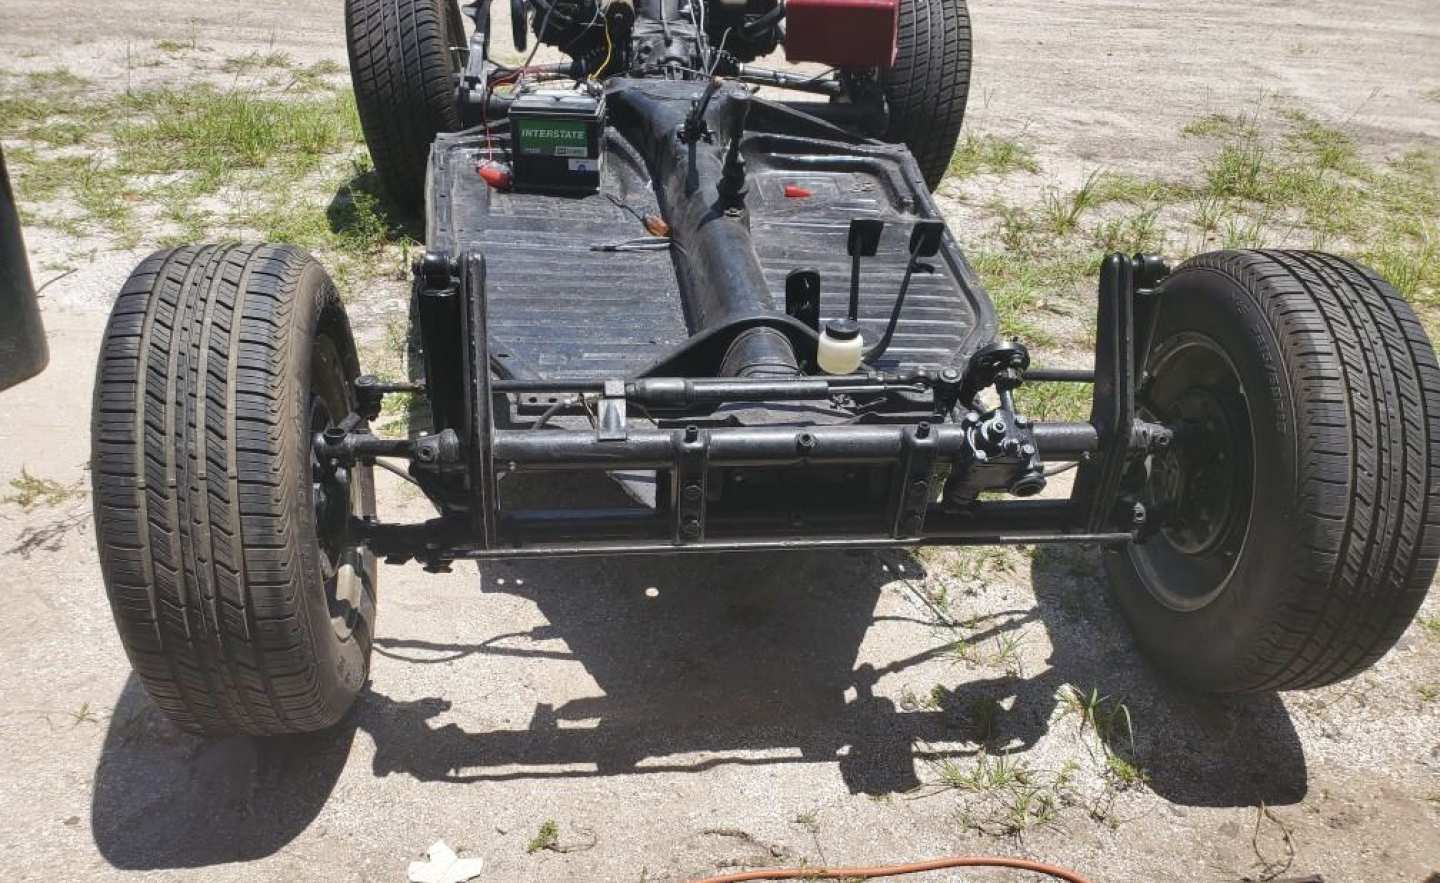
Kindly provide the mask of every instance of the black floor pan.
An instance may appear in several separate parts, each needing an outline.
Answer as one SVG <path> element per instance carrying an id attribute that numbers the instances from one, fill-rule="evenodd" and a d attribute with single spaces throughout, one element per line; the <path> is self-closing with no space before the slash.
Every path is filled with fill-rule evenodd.
<path id="1" fill-rule="evenodd" d="M 472 132 L 441 136 L 435 147 L 428 242 L 456 253 L 477 243 L 486 255 L 492 353 L 510 376 L 567 379 L 598 379 L 634 376 L 685 341 L 691 332 L 670 252 L 596 252 L 590 246 L 646 236 L 640 217 L 659 211 L 650 177 L 638 152 L 611 128 L 601 191 L 584 197 L 507 193 L 491 189 L 476 171 L 485 154 L 484 139 Z M 745 150 L 750 170 L 748 204 L 756 250 L 771 290 L 771 309 L 784 311 L 784 277 L 795 268 L 810 267 L 822 273 L 822 316 L 843 316 L 850 284 L 845 232 L 852 217 L 879 217 L 888 223 L 879 254 L 863 263 L 861 319 L 867 341 L 877 340 L 883 330 L 903 273 L 910 227 L 916 219 L 939 217 L 908 154 L 889 145 L 844 143 L 763 133 L 746 137 Z M 887 361 L 906 365 L 958 364 L 995 335 L 994 312 L 955 243 L 947 237 L 944 250 L 915 276 Z M 786 196 L 787 184 L 809 192 L 809 197 Z"/>

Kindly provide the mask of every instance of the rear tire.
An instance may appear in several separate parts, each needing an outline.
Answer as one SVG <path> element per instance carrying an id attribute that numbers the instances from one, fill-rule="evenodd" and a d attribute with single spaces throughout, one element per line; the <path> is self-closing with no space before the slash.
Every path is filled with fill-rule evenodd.
<path id="1" fill-rule="evenodd" d="M 459 130 L 461 122 L 456 104 L 457 75 L 463 70 L 466 41 L 463 20 L 456 0 L 345 0 L 345 20 L 353 86 L 364 135 L 381 185 L 393 205 L 412 214 L 423 208 L 426 173 L 430 148 L 437 134 Z"/>
<path id="2" fill-rule="evenodd" d="M 938 187 L 947 170 L 957 146 L 968 99 L 972 56 L 971 28 L 966 0 L 901 0 L 896 63 L 880 72 L 880 82 L 891 114 L 884 140 L 908 145 L 931 191 Z"/>
<path id="3" fill-rule="evenodd" d="M 354 469 L 342 494 L 312 462 L 312 435 L 349 414 L 358 362 L 348 322 L 333 284 L 316 261 L 294 247 L 209 245 L 158 252 L 143 262 L 127 280 L 113 308 L 102 343 L 93 408 L 92 468 L 97 539 L 106 588 L 122 643 L 146 691 L 166 715 L 184 730 L 210 735 L 296 733 L 327 728 L 341 718 L 366 683 L 375 605 L 375 560 L 367 551 L 336 538 L 341 512 L 362 515 L 374 513 L 373 479 L 369 469 Z"/>
<path id="4" fill-rule="evenodd" d="M 1167 515 L 1163 527 L 1146 541 L 1112 549 L 1105 555 L 1113 593 L 1146 654 L 1167 673 L 1201 690 L 1232 693 L 1321 687 L 1350 677 L 1371 666 L 1392 647 L 1413 619 L 1433 580 L 1440 551 L 1440 369 L 1432 346 L 1411 308 L 1375 273 L 1348 260 L 1313 252 L 1270 251 L 1207 253 L 1184 264 L 1164 283 L 1140 407 L 1143 415 L 1181 427 L 1174 448 L 1151 457 L 1145 495 Z"/>

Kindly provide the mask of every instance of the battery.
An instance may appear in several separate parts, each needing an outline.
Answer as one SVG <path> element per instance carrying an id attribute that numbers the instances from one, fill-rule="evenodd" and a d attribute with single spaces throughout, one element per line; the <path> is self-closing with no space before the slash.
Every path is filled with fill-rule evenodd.
<path id="1" fill-rule="evenodd" d="M 568 193 L 586 193 L 598 190 L 604 155 L 603 145 L 606 109 L 605 94 L 593 94 L 586 86 L 527 90 L 513 102 L 509 111 L 512 141 L 511 147 L 514 190 Z"/>

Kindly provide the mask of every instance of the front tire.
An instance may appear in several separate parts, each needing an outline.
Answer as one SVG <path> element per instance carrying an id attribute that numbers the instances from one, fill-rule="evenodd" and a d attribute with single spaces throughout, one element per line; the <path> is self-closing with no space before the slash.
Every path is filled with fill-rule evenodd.
<path id="1" fill-rule="evenodd" d="M 385 194 L 396 208 L 413 213 L 422 208 L 430 147 L 437 134 L 459 130 L 461 122 L 456 102 L 457 77 L 463 70 L 467 42 L 461 12 L 455 0 L 345 0 L 345 20 L 352 81 L 365 140 Z"/>
<path id="2" fill-rule="evenodd" d="M 1440 372 L 1432 346 L 1411 308 L 1378 275 L 1352 262 L 1312 251 L 1207 253 L 1184 264 L 1163 285 L 1139 408 L 1143 415 L 1178 428 L 1174 448 L 1149 458 L 1140 495 L 1161 514 L 1164 526 L 1146 541 L 1110 550 L 1105 556 L 1114 595 L 1148 657 L 1175 678 L 1203 690 L 1232 693 L 1321 687 L 1350 677 L 1372 665 L 1393 646 L 1414 617 L 1430 586 L 1440 553 Z"/>
<path id="3" fill-rule="evenodd" d="M 966 0 L 901 0 L 896 63 L 880 73 L 880 83 L 889 107 L 889 124 L 883 140 L 906 144 L 914 156 L 931 191 L 938 187 L 949 167 L 957 145 L 968 100 L 972 58 L 971 26 Z"/>
<path id="4" fill-rule="evenodd" d="M 97 540 L 108 597 L 125 651 L 151 699 L 182 729 L 207 735 L 296 733 L 324 729 L 339 721 L 366 683 L 375 609 L 376 565 L 372 554 L 344 540 L 345 516 L 374 514 L 373 476 L 367 468 L 344 476 L 318 468 L 311 453 L 313 434 L 349 414 L 358 362 L 350 328 L 335 288 L 319 264 L 300 249 L 284 246 L 206 245 L 158 252 L 140 264 L 121 289 L 102 340 L 93 408 L 92 469 Z"/>

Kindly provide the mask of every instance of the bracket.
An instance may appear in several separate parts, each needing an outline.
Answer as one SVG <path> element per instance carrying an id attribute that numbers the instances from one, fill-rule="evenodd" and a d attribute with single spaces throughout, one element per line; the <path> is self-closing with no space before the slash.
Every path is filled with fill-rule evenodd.
<path id="1" fill-rule="evenodd" d="M 675 466 L 671 483 L 673 521 L 672 538 L 676 545 L 701 542 L 705 537 L 709 448 L 709 434 L 692 425 L 672 433 Z"/>

